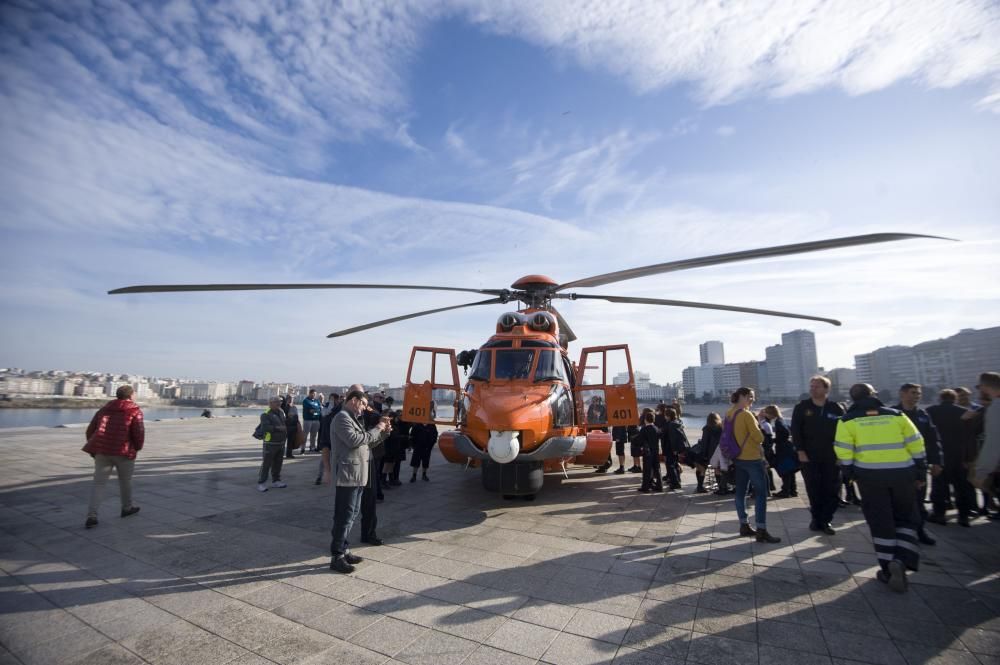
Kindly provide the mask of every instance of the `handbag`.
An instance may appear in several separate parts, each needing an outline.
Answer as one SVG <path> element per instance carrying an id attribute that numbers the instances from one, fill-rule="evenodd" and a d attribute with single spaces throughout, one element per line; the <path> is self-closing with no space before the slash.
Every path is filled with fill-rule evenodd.
<path id="1" fill-rule="evenodd" d="M 302 447 L 305 443 L 306 436 L 304 430 L 300 428 L 296 432 L 294 438 L 294 442 L 296 447 Z"/>

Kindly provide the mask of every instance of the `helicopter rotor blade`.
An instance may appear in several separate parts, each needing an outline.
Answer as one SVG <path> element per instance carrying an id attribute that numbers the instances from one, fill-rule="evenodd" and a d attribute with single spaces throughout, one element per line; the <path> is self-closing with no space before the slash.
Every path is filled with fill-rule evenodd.
<path id="1" fill-rule="evenodd" d="M 284 284 L 199 284 L 177 285 L 142 285 L 125 287 L 108 291 L 109 295 L 143 293 L 186 292 L 219 291 L 282 290 L 333 289 L 381 289 L 426 290 L 465 292 L 499 296 L 506 292 L 502 289 L 485 289 L 416 285 L 376 284 L 316 283 L 288 283 Z"/>
<path id="2" fill-rule="evenodd" d="M 730 311 L 781 317 L 811 320 L 829 323 L 836 326 L 840 326 L 841 322 L 837 320 L 823 317 L 754 308 L 690 301 L 618 296 L 607 296 L 584 294 L 572 294 L 570 298 L 579 299 L 586 299 L 603 300 L 615 303 L 660 305 Z"/>
<path id="3" fill-rule="evenodd" d="M 619 271 L 585 278 L 562 284 L 556 287 L 555 292 L 571 288 L 594 287 L 622 281 L 664 273 L 754 259 L 788 255 L 852 246 L 919 238 L 951 240 L 955 239 L 919 234 L 897 233 L 878 233 L 808 242 L 727 253 L 663 263 Z"/>
<path id="4" fill-rule="evenodd" d="M 405 320 L 442 312 L 475 306 L 495 304 L 501 304 L 505 301 L 499 297 L 482 301 L 462 304 L 417 312 L 374 322 L 330 333 L 326 337 L 331 338 L 339 337 Z"/>

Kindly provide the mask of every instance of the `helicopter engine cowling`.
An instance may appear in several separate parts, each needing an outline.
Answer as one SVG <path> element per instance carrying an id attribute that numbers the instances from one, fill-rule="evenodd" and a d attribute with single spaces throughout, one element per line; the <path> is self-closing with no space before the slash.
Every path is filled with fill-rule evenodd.
<path id="1" fill-rule="evenodd" d="M 518 455 L 520 451 L 519 431 L 491 431 L 489 440 L 487 446 L 487 451 L 491 458 L 498 463 L 505 464 L 512 462 Z"/>

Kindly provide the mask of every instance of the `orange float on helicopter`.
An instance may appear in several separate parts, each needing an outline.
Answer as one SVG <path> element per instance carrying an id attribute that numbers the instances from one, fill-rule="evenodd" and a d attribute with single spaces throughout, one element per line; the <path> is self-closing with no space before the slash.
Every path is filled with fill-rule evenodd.
<path id="1" fill-rule="evenodd" d="M 544 472 L 563 469 L 568 461 L 597 466 L 607 459 L 611 444 L 608 426 L 635 424 L 638 418 L 631 359 L 626 345 L 584 348 L 575 368 L 566 349 L 576 336 L 552 304 L 553 299 L 602 300 L 614 303 L 675 306 L 731 311 L 820 321 L 840 325 L 836 319 L 739 306 L 664 299 L 564 292 L 568 289 L 594 287 L 646 276 L 748 260 L 915 238 L 940 238 L 925 235 L 881 233 L 762 248 L 670 262 L 608 273 L 561 284 L 544 275 L 528 275 L 514 282 L 509 289 L 482 289 L 446 286 L 367 284 L 215 284 L 135 286 L 112 290 L 110 294 L 173 292 L 307 289 L 384 289 L 453 291 L 486 294 L 490 299 L 401 315 L 331 333 L 328 337 L 338 337 L 404 320 L 460 308 L 522 302 L 525 308 L 500 315 L 495 333 L 477 352 L 460 354 L 463 365 L 472 369 L 463 390 L 458 377 L 459 358 L 452 349 L 415 346 L 411 354 L 403 407 L 405 420 L 453 425 L 456 429 L 444 432 L 439 438 L 441 453 L 451 462 L 481 465 L 485 488 L 505 494 L 532 497 L 541 488 Z M 614 384 L 611 366 L 624 381 Z M 437 404 L 452 413 L 437 413 Z"/>

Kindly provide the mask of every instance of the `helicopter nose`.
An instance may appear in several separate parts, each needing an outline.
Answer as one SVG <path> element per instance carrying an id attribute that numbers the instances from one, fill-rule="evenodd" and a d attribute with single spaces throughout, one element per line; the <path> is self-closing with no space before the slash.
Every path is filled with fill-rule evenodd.
<path id="1" fill-rule="evenodd" d="M 505 464 L 511 462 L 516 458 L 520 451 L 519 432 L 515 431 L 491 431 L 487 447 L 487 451 L 491 458 L 498 463 Z"/>

